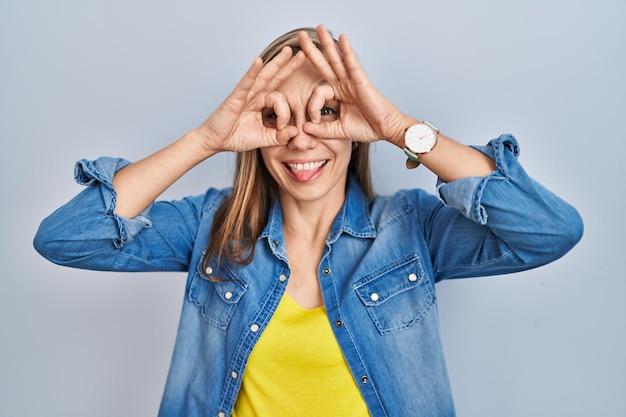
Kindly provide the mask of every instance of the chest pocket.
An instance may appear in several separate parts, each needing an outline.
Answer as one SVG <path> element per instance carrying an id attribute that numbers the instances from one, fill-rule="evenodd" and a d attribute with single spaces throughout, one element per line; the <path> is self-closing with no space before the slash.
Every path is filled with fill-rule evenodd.
<path id="1" fill-rule="evenodd" d="M 355 291 L 380 333 L 384 335 L 394 333 L 402 330 L 421 320 L 435 303 L 436 298 L 434 290 L 417 255 L 413 255 L 409 257 L 403 258 L 383 267 L 364 277 L 353 285 Z"/>
<path id="2" fill-rule="evenodd" d="M 188 290 L 187 299 L 198 307 L 203 318 L 211 324 L 223 329 L 227 328 L 238 304 L 246 290 L 246 286 L 244 282 L 231 276 L 221 281 L 210 281 L 202 271 L 202 259 L 198 264 Z"/>

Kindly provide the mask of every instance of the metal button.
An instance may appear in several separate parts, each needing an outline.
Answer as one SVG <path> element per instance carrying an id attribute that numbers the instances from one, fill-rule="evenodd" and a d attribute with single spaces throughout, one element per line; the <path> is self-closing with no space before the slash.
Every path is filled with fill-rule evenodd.
<path id="1" fill-rule="evenodd" d="M 360 379 L 362 383 L 366 383 L 370 380 L 369 379 L 367 375 L 365 375 L 360 378 Z"/>
<path id="2" fill-rule="evenodd" d="M 259 325 L 255 323 L 251 325 L 250 330 L 255 333 L 259 331 Z"/>
<path id="3" fill-rule="evenodd" d="M 287 280 L 287 276 L 284 274 L 280 274 L 278 278 L 280 282 L 285 282 Z"/>
<path id="4" fill-rule="evenodd" d="M 417 281 L 417 275 L 415 273 L 411 273 L 408 277 L 409 281 L 413 282 Z"/>
<path id="5" fill-rule="evenodd" d="M 379 299 L 380 298 L 378 294 L 376 293 L 372 293 L 370 296 L 371 301 L 377 302 Z"/>
<path id="6" fill-rule="evenodd" d="M 336 327 L 342 327 L 343 325 L 343 321 L 341 320 L 336 320 L 335 323 Z"/>
<path id="7" fill-rule="evenodd" d="M 238 373 L 236 371 L 232 371 L 231 373 L 231 377 L 234 379 L 236 379 L 238 377 Z"/>
<path id="8" fill-rule="evenodd" d="M 226 417 L 226 414 L 225 413 L 220 411 L 218 414 L 218 417 Z"/>
<path id="9" fill-rule="evenodd" d="M 275 239 L 272 243 L 272 244 L 275 248 L 279 246 L 279 242 L 276 240 Z"/>
<path id="10" fill-rule="evenodd" d="M 205 273 L 207 276 L 212 274 L 213 270 L 212 267 L 208 266 L 205 269 Z"/>
<path id="11" fill-rule="evenodd" d="M 229 291 L 227 291 L 224 295 L 225 299 L 229 300 L 232 299 L 233 295 L 233 293 Z"/>
<path id="12" fill-rule="evenodd" d="M 323 274 L 326 275 L 330 274 L 330 269 L 328 268 L 324 268 L 323 270 Z"/>

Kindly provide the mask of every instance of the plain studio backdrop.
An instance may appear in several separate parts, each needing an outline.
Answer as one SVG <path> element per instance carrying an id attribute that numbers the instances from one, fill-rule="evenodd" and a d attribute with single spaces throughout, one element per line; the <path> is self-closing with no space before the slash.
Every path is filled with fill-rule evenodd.
<path id="1" fill-rule="evenodd" d="M 98 0 L 18 1 L 0 0 L 0 106 L 2 230 L 0 297 L 0 416 L 107 417 L 155 416 L 159 404 L 177 327 L 186 275 L 182 273 L 109 273 L 74 270 L 53 265 L 32 250 L 32 238 L 41 219 L 81 190 L 72 180 L 74 161 L 106 155 L 136 160 L 171 142 L 203 121 L 231 90 L 255 57 L 275 37 L 296 27 L 325 23 L 336 34 L 346 31 L 372 81 L 405 112 L 435 123 L 447 134 L 467 144 L 482 144 L 504 132 L 513 133 L 521 143 L 521 162 L 532 175 L 578 208 L 585 221 L 585 237 L 571 253 L 547 267 L 512 275 L 437 284 L 444 345 L 458 414 L 465 417 L 626 416 L 626 325 L 623 219 L 626 94 L 626 3 L 622 0 L 571 1 L 533 0 L 513 2 L 495 0 L 413 1 L 224 1 Z M 372 148 L 374 184 L 379 194 L 407 187 L 421 187 L 434 191 L 435 177 L 423 168 L 407 172 L 402 151 L 382 142 Z M 193 170 L 162 197 L 169 199 L 202 193 L 208 186 L 228 186 L 233 174 L 234 156 L 223 154 Z"/>

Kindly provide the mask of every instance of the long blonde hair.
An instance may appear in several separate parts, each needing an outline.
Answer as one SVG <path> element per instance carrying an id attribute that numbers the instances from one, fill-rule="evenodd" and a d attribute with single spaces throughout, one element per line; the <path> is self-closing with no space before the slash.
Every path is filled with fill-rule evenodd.
<path id="1" fill-rule="evenodd" d="M 213 222 L 207 251 L 203 259 L 203 271 L 207 269 L 210 259 L 216 257 L 219 263 L 222 257 L 239 264 L 249 264 L 253 258 L 256 241 L 267 224 L 272 203 L 278 198 L 278 187 L 265 166 L 259 149 L 237 153 L 233 191 L 225 200 L 217 211 Z M 369 166 L 369 143 L 359 143 L 352 153 L 349 169 L 367 196 L 373 198 Z M 286 33 L 275 40 L 259 55 L 266 65 L 286 46 L 292 47 L 294 54 L 301 49 L 298 40 L 298 33 L 305 30 L 318 49 L 322 48 L 314 28 L 299 28 Z"/>

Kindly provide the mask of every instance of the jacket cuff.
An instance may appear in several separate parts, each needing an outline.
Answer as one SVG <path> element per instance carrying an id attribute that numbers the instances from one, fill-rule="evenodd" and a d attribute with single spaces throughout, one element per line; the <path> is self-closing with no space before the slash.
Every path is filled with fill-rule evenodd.
<path id="1" fill-rule="evenodd" d="M 75 165 L 74 174 L 74 178 L 77 183 L 84 186 L 94 186 L 99 187 L 105 215 L 115 220 L 119 231 L 119 237 L 113 240 L 114 245 L 118 250 L 131 241 L 143 228 L 152 226 L 148 216 L 150 207 L 146 208 L 143 212 L 133 218 L 127 218 L 119 216 L 114 212 L 116 205 L 117 193 L 112 183 L 112 179 L 115 173 L 126 166 L 130 165 L 129 161 L 120 158 L 102 157 L 95 160 L 81 159 Z"/>
<path id="2" fill-rule="evenodd" d="M 496 165 L 496 170 L 485 177 L 470 177 L 447 183 L 439 178 L 437 182 L 437 190 L 442 201 L 447 205 L 456 208 L 466 217 L 482 225 L 487 223 L 488 214 L 482 203 L 482 197 L 485 189 L 491 181 L 508 180 L 511 164 L 516 164 L 520 153 L 518 141 L 511 134 L 505 134 L 492 140 L 485 146 L 477 146 L 473 147 L 494 160 Z"/>

